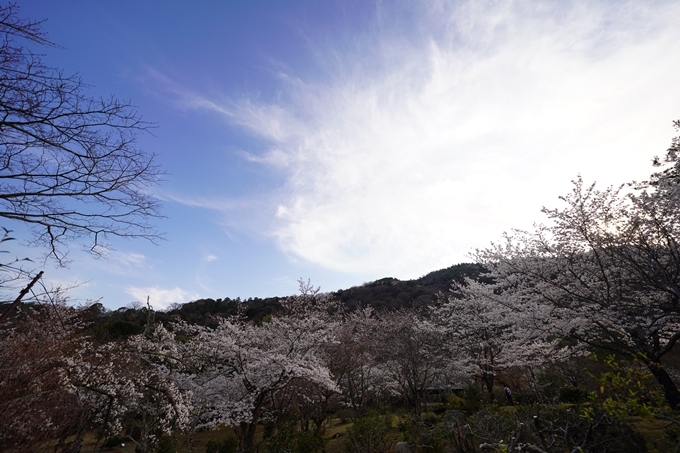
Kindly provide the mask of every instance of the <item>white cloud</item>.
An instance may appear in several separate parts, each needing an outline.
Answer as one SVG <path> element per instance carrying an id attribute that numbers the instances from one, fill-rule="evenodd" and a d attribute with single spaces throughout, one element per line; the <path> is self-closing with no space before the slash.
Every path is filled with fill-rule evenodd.
<path id="1" fill-rule="evenodd" d="M 282 77 L 282 94 L 270 104 L 254 98 L 226 108 L 212 101 L 194 101 L 194 105 L 221 113 L 272 144 L 269 152 L 249 159 L 273 166 L 288 175 L 285 187 L 272 197 L 278 206 L 273 232 L 283 250 L 312 262 L 340 271 L 411 277 L 466 259 L 466 253 L 499 238 L 500 231 L 538 221 L 540 205 L 557 205 L 556 197 L 568 191 L 569 181 L 582 172 L 585 180 L 616 184 L 646 177 L 650 171 L 649 160 L 670 143 L 672 120 L 679 116 L 680 92 L 676 87 L 680 64 L 680 30 L 674 21 L 680 12 L 678 2 L 469 2 L 465 3 L 440 1 L 409 16 L 410 22 L 383 4 L 376 27 L 356 42 L 356 48 L 317 48 L 318 66 L 327 70 L 326 76 L 306 79 L 303 75 Z"/>
<path id="2" fill-rule="evenodd" d="M 204 257 L 204 261 L 208 263 L 211 262 L 218 260 L 218 258 L 217 256 L 213 254 L 210 254 Z"/>
<path id="3" fill-rule="evenodd" d="M 119 251 L 113 250 L 108 252 L 108 256 L 109 260 L 125 267 L 143 267 L 146 263 L 146 256 L 140 253 L 134 252 L 129 252 Z"/>
<path id="4" fill-rule="evenodd" d="M 154 287 L 130 287 L 126 288 L 126 292 L 135 298 L 135 300 L 146 303 L 148 295 L 150 303 L 154 309 L 161 310 L 166 308 L 174 303 L 185 303 L 199 298 L 198 294 L 194 293 L 190 293 L 178 287 L 171 289 L 164 289 L 156 286 Z"/>

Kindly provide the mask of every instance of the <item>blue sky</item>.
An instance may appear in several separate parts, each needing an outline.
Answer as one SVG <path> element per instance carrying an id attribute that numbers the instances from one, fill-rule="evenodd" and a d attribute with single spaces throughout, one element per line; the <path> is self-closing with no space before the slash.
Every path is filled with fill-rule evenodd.
<path id="1" fill-rule="evenodd" d="M 647 177 L 652 156 L 663 153 L 674 133 L 670 121 L 680 118 L 677 78 L 680 68 L 680 32 L 674 20 L 680 13 L 680 3 L 673 1 L 430 1 L 212 1 L 196 2 L 126 1 L 107 2 L 27 0 L 20 2 L 22 16 L 48 20 L 43 27 L 63 49 L 45 49 L 47 64 L 80 74 L 95 95 L 113 94 L 132 101 L 146 120 L 157 123 L 152 135 L 140 136 L 139 145 L 155 154 L 168 175 L 155 194 L 165 203 L 158 226 L 168 237 L 158 247 L 140 241 L 116 242 L 107 259 L 93 259 L 72 246 L 72 264 L 67 270 L 46 265 L 46 278 L 54 284 L 82 283 L 72 296 L 81 299 L 101 299 L 108 308 L 116 308 L 149 296 L 155 308 L 203 297 L 262 297 L 295 293 L 300 276 L 329 291 L 388 276 L 407 279 L 466 260 L 471 249 L 485 246 L 512 227 L 526 228 L 540 219 L 541 206 L 555 207 L 579 172 L 586 180 L 609 186 Z M 17 247 L 16 255 L 38 253 Z M 10 226 L 21 237 L 21 226 Z"/>

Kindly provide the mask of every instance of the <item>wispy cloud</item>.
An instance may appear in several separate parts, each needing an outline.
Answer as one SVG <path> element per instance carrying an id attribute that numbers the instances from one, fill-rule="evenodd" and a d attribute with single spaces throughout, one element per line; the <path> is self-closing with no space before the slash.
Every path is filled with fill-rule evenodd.
<path id="1" fill-rule="evenodd" d="M 140 267 L 146 265 L 146 256 L 140 253 L 127 251 L 128 252 L 122 251 L 113 250 L 108 252 L 108 258 L 112 261 L 124 266 Z"/>
<path id="2" fill-rule="evenodd" d="M 218 258 L 216 255 L 210 254 L 204 257 L 204 261 L 207 263 L 213 262 L 219 259 Z"/>
<path id="3" fill-rule="evenodd" d="M 198 298 L 199 296 L 194 293 L 190 293 L 178 287 L 167 289 L 156 287 L 130 287 L 126 288 L 126 292 L 136 299 L 135 300 L 145 303 L 148 297 L 151 304 L 155 309 L 165 309 L 174 303 L 185 303 Z"/>
<path id="4" fill-rule="evenodd" d="M 311 77 L 303 73 L 281 76 L 281 95 L 269 103 L 256 98 L 225 103 L 192 95 L 191 106 L 217 112 L 271 143 L 268 153 L 248 155 L 250 160 L 275 167 L 286 175 L 286 184 L 272 198 L 277 207 L 272 231 L 284 251 L 338 271 L 412 277 L 465 259 L 467 251 L 497 238 L 503 229 L 531 224 L 543 204 L 553 205 L 579 171 L 588 179 L 617 184 L 648 175 L 650 156 L 663 151 L 671 135 L 670 121 L 679 114 L 680 92 L 676 87 L 680 64 L 680 30 L 676 25 L 680 5 L 676 2 L 477 2 L 423 2 L 407 15 L 382 2 L 374 26 L 350 45 L 315 48 L 317 69 Z"/>
<path id="5" fill-rule="evenodd" d="M 110 272 L 122 275 L 138 275 L 141 269 L 147 272 L 151 271 L 153 267 L 148 261 L 146 255 L 138 252 L 122 250 L 116 250 L 110 249 L 102 256 L 106 259 L 94 260 L 86 260 L 88 267 L 95 267 L 101 269 L 106 269 L 106 272 Z"/>
<path id="6" fill-rule="evenodd" d="M 145 76 L 143 80 L 154 85 L 154 90 L 161 89 L 165 92 L 173 94 L 176 106 L 186 109 L 198 109 L 211 111 L 228 117 L 233 116 L 230 109 L 224 101 L 217 102 L 206 97 L 193 90 L 186 87 L 165 74 L 151 67 L 147 67 Z"/>
<path id="7" fill-rule="evenodd" d="M 172 201 L 187 206 L 214 210 L 223 212 L 227 212 L 243 208 L 249 204 L 245 199 L 229 199 L 221 197 L 197 196 L 194 195 L 178 194 L 171 193 L 167 191 L 159 191 L 157 195 L 158 198 L 164 201 Z"/>

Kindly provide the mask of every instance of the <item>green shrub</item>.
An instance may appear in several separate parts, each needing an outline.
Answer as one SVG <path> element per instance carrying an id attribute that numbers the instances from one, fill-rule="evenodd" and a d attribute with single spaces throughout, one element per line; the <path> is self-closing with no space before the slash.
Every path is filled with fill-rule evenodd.
<path id="1" fill-rule="evenodd" d="M 369 414 L 354 421 L 354 425 L 347 430 L 347 438 L 345 444 L 345 453 L 383 453 L 389 451 L 392 445 L 388 437 L 389 431 L 391 427 L 391 416 L 387 415 L 383 416 L 376 414 Z"/>
<path id="2" fill-rule="evenodd" d="M 515 404 L 522 405 L 530 405 L 535 404 L 539 402 L 538 397 L 535 392 L 515 392 L 512 396 Z M 507 399 L 503 400 L 506 401 Z"/>
<path id="3" fill-rule="evenodd" d="M 598 453 L 612 452 L 623 453 L 642 453 L 648 451 L 645 440 L 633 426 L 625 420 L 609 414 L 605 410 L 590 405 L 582 406 L 583 410 L 574 407 L 567 409 L 547 406 L 522 406 L 506 410 L 494 410 L 490 407 L 466 419 L 467 425 L 474 436 L 488 444 L 495 445 L 507 445 L 516 437 L 517 442 L 535 446 L 545 451 L 572 451 L 575 445 L 581 446 L 583 452 Z M 543 446 L 554 443 L 551 449 Z"/>
<path id="4" fill-rule="evenodd" d="M 124 338 L 141 333 L 144 329 L 144 327 L 137 323 L 128 321 L 119 320 L 114 322 L 106 322 L 99 325 L 95 328 L 95 336 L 100 341 L 106 341 Z"/>
<path id="5" fill-rule="evenodd" d="M 560 390 L 568 384 L 566 378 L 558 371 L 549 367 L 548 369 L 543 370 L 536 373 L 536 381 L 543 397 L 552 402 L 556 401 L 559 396 Z"/>
<path id="6" fill-rule="evenodd" d="M 237 448 L 237 441 L 235 437 L 230 436 L 225 439 L 221 441 L 214 439 L 207 442 L 206 447 L 206 453 L 234 453 Z"/>
<path id="7" fill-rule="evenodd" d="M 587 390 L 579 387 L 568 385 L 560 388 L 558 394 L 558 400 L 563 403 L 574 404 L 579 404 L 588 401 L 592 393 Z"/>
<path id="8" fill-rule="evenodd" d="M 323 450 L 325 442 L 322 436 L 316 432 L 310 431 L 305 432 L 298 432 L 296 438 L 296 453 L 317 453 Z"/>
<path id="9" fill-rule="evenodd" d="M 412 445 L 418 445 L 421 451 L 432 453 L 454 452 L 459 453 L 471 453 L 476 451 L 472 442 L 472 437 L 463 420 L 465 416 L 461 411 L 450 411 L 441 417 L 430 416 L 419 419 L 411 415 L 401 419 L 398 426 L 404 437 L 404 441 Z"/>
<path id="10" fill-rule="evenodd" d="M 317 453 L 323 450 L 325 442 L 321 435 L 315 432 L 309 431 L 298 431 L 293 424 L 288 424 L 281 428 L 274 434 L 269 436 L 265 441 L 268 453 Z"/>
<path id="11" fill-rule="evenodd" d="M 468 384 L 464 389 L 460 396 L 460 405 L 459 409 L 464 411 L 470 414 L 474 413 L 480 410 L 484 403 L 484 396 L 482 391 L 477 385 L 473 384 Z"/>
<path id="12" fill-rule="evenodd" d="M 288 424 L 281 428 L 274 434 L 267 438 L 266 442 L 267 452 L 270 453 L 295 453 L 296 449 L 296 430 L 292 424 Z"/>
<path id="13" fill-rule="evenodd" d="M 472 414 L 480 410 L 484 404 L 484 397 L 481 390 L 475 384 L 469 384 L 459 395 L 451 394 L 446 396 L 446 403 L 449 409 L 464 411 L 469 414 Z"/>
<path id="14" fill-rule="evenodd" d="M 444 405 L 438 405 L 433 408 L 432 411 L 434 414 L 440 416 L 446 413 L 447 409 L 448 408 Z"/>
<path id="15" fill-rule="evenodd" d="M 670 409 L 663 395 L 663 389 L 643 364 L 637 361 L 624 361 L 611 354 L 601 362 L 608 368 L 598 376 L 593 376 L 599 384 L 599 392 L 597 392 L 597 398 L 608 413 L 622 418 L 628 416 L 655 417 L 669 413 Z"/>

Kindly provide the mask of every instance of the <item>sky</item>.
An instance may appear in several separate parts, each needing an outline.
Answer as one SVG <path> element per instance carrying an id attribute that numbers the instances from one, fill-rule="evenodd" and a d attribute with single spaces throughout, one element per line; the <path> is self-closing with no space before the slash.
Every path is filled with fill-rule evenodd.
<path id="1" fill-rule="evenodd" d="M 664 152 L 675 134 L 671 121 L 680 118 L 679 1 L 509 1 L 265 0 L 184 2 L 121 0 L 115 2 L 20 0 L 21 16 L 45 20 L 44 29 L 61 48 L 42 49 L 44 62 L 69 74 L 77 72 L 90 87 L 88 93 L 130 100 L 155 129 L 137 139 L 140 147 L 153 154 L 168 175 L 152 192 L 164 205 L 156 225 L 167 237 L 157 246 L 139 240 L 114 242 L 107 259 L 94 259 L 73 243 L 69 268 L 39 261 L 37 251 L 16 243 L 9 253 L 33 257 L 52 285 L 80 285 L 70 292 L 74 301 L 100 300 L 110 310 L 147 299 L 158 309 L 201 298 L 285 296 L 296 292 L 300 277 L 330 292 L 385 277 L 411 279 L 470 259 L 472 250 L 485 247 L 512 228 L 529 228 L 542 218 L 541 207 L 560 207 L 559 195 L 566 194 L 577 176 L 603 187 L 644 179 L 652 172 L 651 158 Z M 19 239 L 26 237 L 22 225 L 7 225 Z"/>

